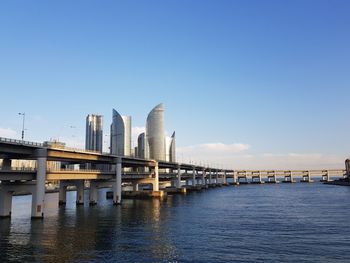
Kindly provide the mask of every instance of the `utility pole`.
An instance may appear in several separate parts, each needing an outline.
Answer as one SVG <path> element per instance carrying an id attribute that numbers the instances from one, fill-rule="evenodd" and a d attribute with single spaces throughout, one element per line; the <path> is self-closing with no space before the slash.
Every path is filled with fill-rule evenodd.
<path id="1" fill-rule="evenodd" d="M 24 127 L 25 123 L 25 112 L 21 113 L 18 113 L 18 115 L 21 115 L 23 119 L 22 124 L 22 131 L 21 138 L 23 142 L 24 140 L 24 133 L 25 127 L 24 129 L 25 125 Z"/>

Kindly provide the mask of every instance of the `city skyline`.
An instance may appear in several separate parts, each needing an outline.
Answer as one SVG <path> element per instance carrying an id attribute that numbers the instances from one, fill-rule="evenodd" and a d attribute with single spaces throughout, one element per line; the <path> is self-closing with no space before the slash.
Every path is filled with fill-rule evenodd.
<path id="1" fill-rule="evenodd" d="M 25 128 L 25 139 L 42 142 L 51 138 L 66 142 L 68 146 L 84 148 L 85 117 L 89 112 L 110 117 L 110 109 L 114 107 L 133 116 L 132 148 L 137 145 L 137 135 L 145 130 L 145 119 L 149 110 L 161 100 L 167 107 L 167 121 L 164 127 L 168 137 L 176 129 L 177 161 L 209 162 L 232 168 L 302 169 L 343 167 L 343 162 L 349 155 L 350 143 L 347 139 L 350 128 L 348 102 L 350 95 L 348 71 L 350 38 L 347 31 L 350 20 L 348 12 L 350 5 L 347 1 L 337 1 L 332 5 L 327 1 L 293 1 L 281 3 L 274 1 L 247 3 L 243 1 L 213 3 L 209 1 L 172 3 L 168 2 L 140 3 L 70 3 L 62 1 L 59 5 L 43 3 L 34 7 L 28 3 L 3 3 L 0 11 L 2 40 L 0 44 L 0 87 L 2 92 L 0 136 L 21 139 L 22 120 L 18 113 L 26 113 Z M 109 132 L 109 121 L 105 121 L 104 132 Z M 109 145 L 109 136 L 103 136 L 104 145 Z M 79 22 L 75 19 L 77 11 L 80 15 Z"/>

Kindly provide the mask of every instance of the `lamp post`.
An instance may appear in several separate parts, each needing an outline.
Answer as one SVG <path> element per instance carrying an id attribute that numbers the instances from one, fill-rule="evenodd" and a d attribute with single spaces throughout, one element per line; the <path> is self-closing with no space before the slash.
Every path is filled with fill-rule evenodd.
<path id="1" fill-rule="evenodd" d="M 22 113 L 18 113 L 19 116 L 20 114 L 23 118 L 22 125 L 22 134 L 21 137 L 23 142 L 24 140 L 24 132 L 25 118 L 25 113 L 24 112 Z"/>

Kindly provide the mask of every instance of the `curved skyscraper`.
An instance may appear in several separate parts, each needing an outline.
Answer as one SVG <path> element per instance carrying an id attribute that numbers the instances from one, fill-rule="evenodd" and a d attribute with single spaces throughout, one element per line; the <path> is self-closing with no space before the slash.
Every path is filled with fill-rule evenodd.
<path id="1" fill-rule="evenodd" d="M 129 116 L 121 116 L 114 108 L 113 111 L 113 121 L 111 125 L 111 149 L 110 147 L 111 154 L 123 156 L 130 156 L 131 154 L 131 117 Z"/>
<path id="2" fill-rule="evenodd" d="M 149 149 L 149 158 L 152 159 L 164 161 L 166 160 L 165 148 L 165 140 L 164 117 L 164 107 L 162 103 L 152 109 L 147 118 L 146 125 L 146 135 L 148 143 Z"/>
<path id="3" fill-rule="evenodd" d="M 176 162 L 176 153 L 175 148 L 176 150 L 175 135 L 175 131 L 174 131 L 171 137 L 170 145 L 169 150 L 169 160 L 167 161 L 172 162 Z"/>

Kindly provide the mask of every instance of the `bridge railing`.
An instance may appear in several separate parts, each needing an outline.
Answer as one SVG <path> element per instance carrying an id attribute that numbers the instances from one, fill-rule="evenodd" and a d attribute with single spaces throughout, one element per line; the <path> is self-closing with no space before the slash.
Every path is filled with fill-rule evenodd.
<path id="1" fill-rule="evenodd" d="M 36 168 L 32 167 L 0 167 L 0 171 L 6 171 L 6 172 L 10 171 L 14 171 L 29 172 L 35 172 L 36 170 Z"/>
<path id="2" fill-rule="evenodd" d="M 111 153 L 109 152 L 101 152 L 93 150 L 88 150 L 80 148 L 72 147 L 68 147 L 66 146 L 62 147 L 56 146 L 58 147 L 52 146 L 48 147 L 51 149 L 55 149 L 70 151 L 85 153 L 101 154 L 106 155 L 111 155 Z M 133 157 L 131 156 L 126 156 L 129 157 Z"/>
<path id="3" fill-rule="evenodd" d="M 43 144 L 41 143 L 34 142 L 21 140 L 13 139 L 8 138 L 0 137 L 0 142 L 6 142 L 18 144 L 34 146 L 41 147 L 43 147 Z"/>

